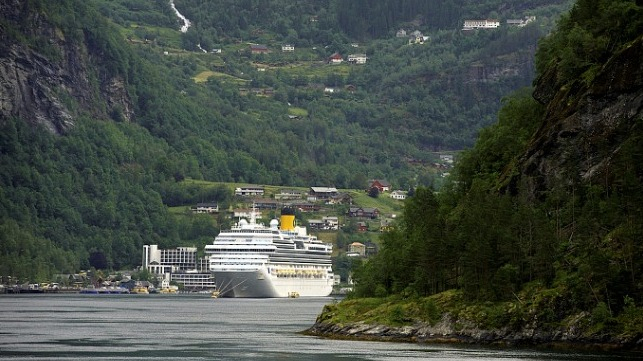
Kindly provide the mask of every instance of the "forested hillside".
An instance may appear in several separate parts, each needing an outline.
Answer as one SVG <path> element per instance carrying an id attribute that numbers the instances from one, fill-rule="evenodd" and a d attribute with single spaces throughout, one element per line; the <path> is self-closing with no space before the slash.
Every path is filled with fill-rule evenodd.
<path id="1" fill-rule="evenodd" d="M 519 91 L 506 99 L 495 124 L 483 130 L 474 147 L 462 155 L 451 183 L 437 195 L 431 189 L 418 189 L 415 196 L 406 203 L 404 213 L 395 230 L 383 236 L 383 250 L 356 271 L 356 295 L 363 297 L 398 295 L 403 299 L 429 296 L 455 289 L 463 303 L 477 304 L 473 309 L 459 308 L 459 315 L 481 327 L 508 328 L 536 342 L 553 341 L 546 339 L 536 340 L 536 333 L 549 330 L 570 332 L 567 336 L 611 342 L 637 341 L 642 336 L 643 272 L 643 173 L 642 110 L 643 68 L 640 61 L 643 50 L 643 3 L 631 1 L 592 1 L 578 0 L 569 14 L 562 18 L 556 31 L 542 42 L 537 55 L 538 78 L 534 92 Z M 396 322 L 413 322 L 416 316 L 436 323 L 437 304 L 432 312 L 397 315 Z"/>
<path id="2" fill-rule="evenodd" d="M 207 217 L 174 218 L 167 212 L 167 205 L 190 204 L 197 201 L 229 201 L 224 190 L 189 187 L 180 181 L 186 179 L 298 186 L 319 185 L 363 189 L 368 178 L 386 178 L 401 189 L 440 183 L 441 178 L 431 166 L 440 151 L 455 151 L 471 146 L 480 127 L 493 123 L 502 98 L 511 91 L 532 83 L 534 68 L 533 55 L 538 39 L 545 35 L 570 1 L 529 2 L 514 6 L 491 1 L 486 5 L 452 1 L 450 6 L 429 8 L 425 2 L 380 2 L 387 7 L 386 21 L 373 20 L 369 28 L 354 28 L 344 17 L 347 13 L 355 20 L 376 15 L 341 1 L 234 1 L 206 2 L 176 1 L 177 9 L 192 22 L 186 33 L 179 32 L 181 23 L 166 0 L 12 1 L 0 3 L 0 110 L 0 180 L 1 274 L 40 280 L 56 272 L 68 272 L 93 266 L 119 269 L 138 266 L 142 244 L 155 243 L 164 246 L 204 244 L 215 233 L 221 222 Z M 522 18 L 534 15 L 538 20 L 526 26 L 462 32 L 460 23 L 468 17 Z M 368 64 L 327 64 L 328 57 L 335 52 L 368 54 Z M 424 44 L 409 44 L 409 39 L 395 37 L 397 29 L 424 32 Z M 265 44 L 272 52 L 254 56 L 248 44 Z M 282 53 L 279 47 L 287 42 L 295 45 L 293 53 Z M 459 11 L 441 16 L 454 7 Z"/>

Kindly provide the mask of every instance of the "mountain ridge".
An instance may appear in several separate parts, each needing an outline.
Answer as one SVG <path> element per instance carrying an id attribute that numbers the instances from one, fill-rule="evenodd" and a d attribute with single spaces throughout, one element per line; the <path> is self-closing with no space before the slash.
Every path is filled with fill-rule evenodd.
<path id="1" fill-rule="evenodd" d="M 317 22 L 304 17 L 301 29 L 284 16 L 279 32 L 258 31 L 237 17 L 238 33 L 220 38 L 222 54 L 174 50 L 200 40 L 206 30 L 200 20 L 184 34 L 180 33 L 168 2 L 129 0 L 80 2 L 76 0 L 15 2 L 0 3 L 3 46 L 10 50 L 2 54 L 1 121 L 4 132 L 1 145 L 2 179 L 1 213 L 8 231 L 5 271 L 40 278 L 57 270 L 71 271 L 89 267 L 89 253 L 104 253 L 110 267 L 135 267 L 143 242 L 155 241 L 161 246 L 205 243 L 207 237 L 196 236 L 200 220 L 217 230 L 221 220 L 173 219 L 167 210 L 168 195 L 177 195 L 171 202 L 192 202 L 180 180 L 187 178 L 212 181 L 301 186 L 321 185 L 363 190 L 367 179 L 386 178 L 402 189 L 444 182 L 443 169 L 431 165 L 439 159 L 436 151 L 451 150 L 470 144 L 480 124 L 491 122 L 502 93 L 529 83 L 534 60 L 525 61 L 549 23 L 545 16 L 539 26 L 462 34 L 459 28 L 432 33 L 430 42 L 421 46 L 390 36 L 353 46 L 351 39 L 333 26 L 332 8 L 319 7 Z M 251 55 L 247 42 L 278 44 L 292 36 L 297 30 L 300 52 Z M 364 67 L 345 64 L 334 66 L 322 62 L 330 53 L 340 50 L 370 52 L 375 55 Z M 246 90 L 272 89 L 272 95 L 242 92 L 238 83 L 217 77 L 198 84 L 192 77 L 213 68 L 248 85 Z M 15 238 L 19 233 L 28 245 L 47 244 L 51 260 L 42 263 L 34 251 L 25 261 Z M 519 68 L 520 75 L 493 60 L 518 53 L 510 68 Z M 283 63 L 273 71 L 256 69 L 256 62 Z M 326 86 L 341 90 L 335 94 L 323 93 Z M 242 42 L 236 35 L 256 34 Z M 186 2 L 176 2 L 182 14 Z M 476 64 L 473 78 L 468 64 Z M 296 61 L 311 62 L 298 68 Z"/>

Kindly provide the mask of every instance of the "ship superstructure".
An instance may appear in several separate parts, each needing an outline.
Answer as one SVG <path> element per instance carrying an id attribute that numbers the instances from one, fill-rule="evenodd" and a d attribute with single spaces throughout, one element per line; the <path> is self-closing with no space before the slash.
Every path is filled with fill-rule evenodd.
<path id="1" fill-rule="evenodd" d="M 242 219 L 229 230 L 221 231 L 211 244 L 204 248 L 209 261 L 210 270 L 214 275 L 221 297 L 286 297 L 327 296 L 331 293 L 334 281 L 331 264 L 332 245 L 321 241 L 307 233 L 305 228 L 294 226 L 294 214 L 288 209 L 283 209 L 280 222 L 274 218 L 268 227 L 257 222 L 254 210 L 249 221 Z"/>

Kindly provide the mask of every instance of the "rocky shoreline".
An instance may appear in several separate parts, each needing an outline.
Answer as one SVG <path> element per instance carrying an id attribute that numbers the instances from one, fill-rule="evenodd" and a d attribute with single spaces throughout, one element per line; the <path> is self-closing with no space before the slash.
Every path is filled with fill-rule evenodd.
<path id="1" fill-rule="evenodd" d="M 548 330 L 526 327 L 514 331 L 508 328 L 489 330 L 480 329 L 471 325 L 463 324 L 446 313 L 440 322 L 433 325 L 425 323 L 417 323 L 413 325 L 396 327 L 369 324 L 361 322 L 350 323 L 341 325 L 328 322 L 317 322 L 310 328 L 304 331 L 303 334 L 335 339 L 424 343 L 453 343 L 486 345 L 519 346 L 593 350 L 610 351 L 627 351 L 639 353 L 643 353 L 643 336 L 631 337 L 620 335 L 610 335 L 606 334 L 590 335 L 583 334 L 579 328 L 557 329 Z"/>

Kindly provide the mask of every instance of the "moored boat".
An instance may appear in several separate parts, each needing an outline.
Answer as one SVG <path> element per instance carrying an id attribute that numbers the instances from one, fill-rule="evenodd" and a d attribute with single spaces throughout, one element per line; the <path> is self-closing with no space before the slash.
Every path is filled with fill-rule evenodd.
<path id="1" fill-rule="evenodd" d="M 130 293 L 135 294 L 149 294 L 149 292 L 147 288 L 143 286 L 139 285 L 138 285 L 134 287 L 133 287 Z"/>

